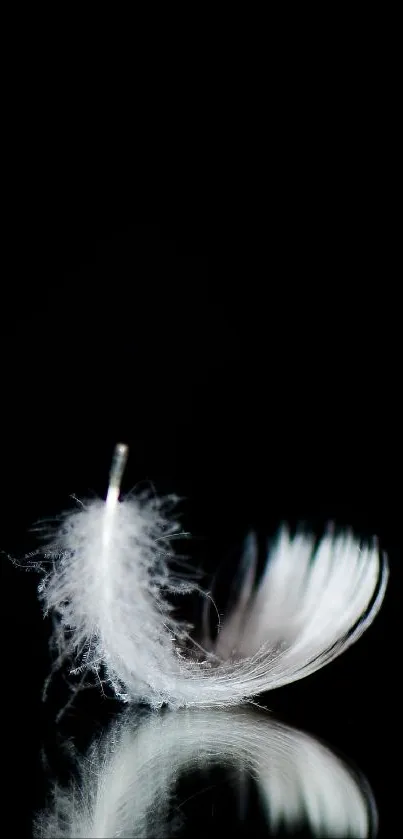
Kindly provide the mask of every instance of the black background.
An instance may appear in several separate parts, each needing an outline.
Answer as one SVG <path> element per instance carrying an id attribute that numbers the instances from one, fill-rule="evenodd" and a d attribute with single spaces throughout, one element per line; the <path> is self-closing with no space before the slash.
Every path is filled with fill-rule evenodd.
<path id="1" fill-rule="evenodd" d="M 330 211 L 319 199 L 314 211 L 301 205 L 286 215 L 283 206 L 256 220 L 173 222 L 170 218 L 157 224 L 138 224 L 133 212 L 117 202 L 57 199 L 10 220 L 10 259 L 2 289 L 1 332 L 2 502 L 1 549 L 18 558 L 37 547 L 29 529 L 37 519 L 64 510 L 71 493 L 104 495 L 114 443 L 125 440 L 131 448 L 124 489 L 149 481 L 159 491 L 180 494 L 184 526 L 194 534 L 188 549 L 193 561 L 212 573 L 238 553 L 247 530 L 257 528 L 262 538 L 273 536 L 281 521 L 302 522 L 320 533 L 329 519 L 366 537 L 377 534 L 390 559 L 391 579 L 382 612 L 362 639 L 341 658 L 309 678 L 263 697 L 266 705 L 285 720 L 318 735 L 352 759 L 369 780 L 380 811 L 380 836 L 394 835 L 397 806 L 398 764 L 397 663 L 400 659 L 401 513 L 401 413 L 397 274 L 389 224 L 376 202 L 361 194 L 361 204 L 343 200 Z M 41 687 L 49 669 L 47 646 L 50 626 L 43 621 L 36 597 L 36 578 L 2 559 L 3 648 L 3 728 L 10 809 L 19 830 L 29 833 L 32 811 L 42 804 L 47 782 L 39 763 L 42 744 L 57 767 L 56 729 L 52 696 L 47 706 L 41 704 Z M 117 703 L 94 696 L 62 724 L 71 737 L 91 736 L 93 719 L 112 717 Z"/>

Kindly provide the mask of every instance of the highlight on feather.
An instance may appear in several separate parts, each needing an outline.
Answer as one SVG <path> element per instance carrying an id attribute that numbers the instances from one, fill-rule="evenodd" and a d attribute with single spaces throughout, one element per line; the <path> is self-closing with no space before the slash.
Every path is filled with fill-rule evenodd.
<path id="1" fill-rule="evenodd" d="M 45 610 L 55 616 L 54 642 L 61 655 L 73 658 L 75 672 L 95 671 L 100 680 L 111 684 L 117 696 L 126 701 L 145 701 L 155 708 L 165 704 L 175 709 L 181 706 L 228 706 L 251 700 L 261 693 L 307 676 L 334 659 L 360 637 L 380 610 L 387 584 L 389 566 L 376 545 L 363 545 L 351 534 L 334 535 L 330 530 L 318 544 L 313 537 L 299 532 L 293 538 L 284 527 L 268 557 L 261 579 L 256 580 L 257 548 L 255 535 L 248 536 L 242 567 L 243 571 L 237 600 L 220 626 L 217 638 L 212 638 L 205 624 L 199 631 L 176 618 L 168 595 L 198 590 L 198 584 L 173 572 L 171 541 L 179 532 L 178 524 L 169 517 L 174 500 L 136 494 L 119 501 L 120 483 L 128 448 L 121 444 L 116 449 L 106 502 L 90 501 L 65 517 L 46 554 L 53 559 L 50 570 L 46 567 L 39 591 Z"/>
<path id="2" fill-rule="evenodd" d="M 185 710 L 144 715 L 128 712 L 114 723 L 100 742 L 94 743 L 86 757 L 78 760 L 74 782 L 67 788 L 54 787 L 51 806 L 37 816 L 34 835 L 38 837 L 96 837 L 100 839 L 111 836 L 160 837 L 175 835 L 182 825 L 178 820 L 182 802 L 175 796 L 175 788 L 180 776 L 196 770 L 204 771 L 217 764 L 230 769 L 240 807 L 238 815 L 239 821 L 247 814 L 248 800 L 245 794 L 245 778 L 251 776 L 258 787 L 266 821 L 272 832 L 286 827 L 290 832 L 308 826 L 315 836 L 368 837 L 377 833 L 377 812 L 373 796 L 366 779 L 315 738 L 252 709 L 211 710 Z"/>
<path id="3" fill-rule="evenodd" d="M 109 510 L 113 510 L 119 498 L 121 482 L 128 457 L 128 445 L 120 443 L 116 445 L 114 452 L 110 471 L 108 491 L 106 501 L 106 505 Z"/>

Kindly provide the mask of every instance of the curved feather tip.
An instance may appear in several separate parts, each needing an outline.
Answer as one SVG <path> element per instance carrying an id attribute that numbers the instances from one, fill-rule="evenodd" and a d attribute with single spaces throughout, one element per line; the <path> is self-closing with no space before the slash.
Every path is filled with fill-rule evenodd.
<path id="1" fill-rule="evenodd" d="M 76 669 L 93 670 L 113 687 L 117 696 L 125 700 L 145 701 L 152 706 L 225 706 L 238 704 L 264 692 L 309 675 L 335 658 L 357 640 L 370 625 L 381 607 L 388 580 L 388 563 L 376 546 L 362 545 L 350 532 L 336 537 L 330 532 L 317 544 L 313 536 L 299 533 L 292 538 L 286 529 L 281 530 L 274 548 L 270 551 L 260 582 L 256 582 L 257 547 L 254 535 L 249 535 L 245 549 L 243 578 L 236 603 L 222 623 L 215 640 L 205 631 L 198 638 L 189 625 L 175 619 L 167 594 L 198 589 L 196 585 L 173 574 L 169 567 L 171 539 L 180 528 L 166 516 L 170 501 L 140 496 L 118 500 L 119 490 L 115 480 L 114 491 L 108 493 L 107 503 L 97 501 L 82 505 L 79 510 L 66 516 L 46 555 L 54 560 L 50 571 L 46 570 L 39 590 L 45 611 L 55 614 L 55 642 L 64 655 L 74 657 Z"/>

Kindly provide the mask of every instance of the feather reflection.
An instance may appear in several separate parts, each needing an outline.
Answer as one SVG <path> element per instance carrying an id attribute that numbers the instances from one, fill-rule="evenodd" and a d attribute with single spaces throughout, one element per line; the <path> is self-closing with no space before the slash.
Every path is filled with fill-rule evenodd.
<path id="1" fill-rule="evenodd" d="M 244 708 L 233 710 L 190 710 L 138 713 L 132 710 L 120 716 L 99 742 L 94 743 L 86 757 L 78 761 L 75 781 L 68 788 L 54 787 L 51 806 L 37 817 L 34 834 L 38 837 L 165 837 L 183 834 L 187 829 L 178 793 L 179 779 L 197 771 L 213 771 L 216 766 L 231 768 L 238 785 L 238 795 L 243 801 L 241 807 L 247 822 L 250 815 L 245 804 L 245 776 L 251 777 L 256 784 L 269 835 L 280 829 L 291 832 L 307 826 L 314 836 L 364 837 L 376 835 L 377 820 L 375 802 L 366 780 L 314 737 L 275 720 L 266 713 Z"/>

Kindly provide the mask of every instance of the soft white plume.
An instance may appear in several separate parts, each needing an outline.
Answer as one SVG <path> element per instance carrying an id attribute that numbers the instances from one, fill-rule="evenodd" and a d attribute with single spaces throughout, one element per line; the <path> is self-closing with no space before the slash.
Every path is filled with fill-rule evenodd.
<path id="1" fill-rule="evenodd" d="M 253 777 L 258 786 L 267 823 L 272 831 L 284 827 L 291 831 L 307 825 L 318 837 L 366 837 L 376 834 L 377 814 L 373 797 L 367 782 L 317 739 L 255 711 L 234 709 L 230 711 L 218 710 L 186 710 L 148 715 L 139 725 L 134 713 L 128 714 L 110 729 L 100 743 L 94 744 L 86 758 L 78 762 L 76 781 L 67 789 L 54 786 L 51 806 L 37 817 L 35 835 L 44 839 L 55 837 L 87 838 L 120 837 L 171 837 L 183 826 L 172 814 L 180 812 L 180 801 L 174 798 L 176 783 L 182 774 L 220 764 L 235 771 L 234 781 L 238 781 L 241 810 L 249 805 L 242 794 L 245 772 Z"/>
<path id="2" fill-rule="evenodd" d="M 171 707 L 233 705 L 306 676 L 331 661 L 359 638 L 379 611 L 387 585 L 388 565 L 376 546 L 363 546 L 349 533 L 336 537 L 330 532 L 317 544 L 313 537 L 300 533 L 292 538 L 284 528 L 269 556 L 261 580 L 256 582 L 257 547 L 253 534 L 248 538 L 243 564 L 243 576 L 237 600 L 222 624 L 214 641 L 206 631 L 191 635 L 191 627 L 176 619 L 167 595 L 198 587 L 171 570 L 170 539 L 179 532 L 176 524 L 166 519 L 167 502 L 153 498 L 129 497 L 120 502 L 115 463 L 106 502 L 89 502 L 65 517 L 48 551 L 44 577 L 39 590 L 46 611 L 55 615 L 57 649 L 75 660 L 75 669 L 93 670 L 112 685 L 117 695 L 127 700 L 145 701 L 157 708 L 166 703 Z"/>

